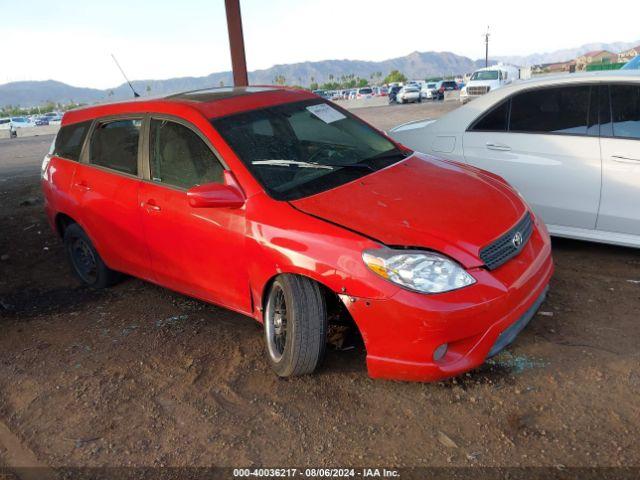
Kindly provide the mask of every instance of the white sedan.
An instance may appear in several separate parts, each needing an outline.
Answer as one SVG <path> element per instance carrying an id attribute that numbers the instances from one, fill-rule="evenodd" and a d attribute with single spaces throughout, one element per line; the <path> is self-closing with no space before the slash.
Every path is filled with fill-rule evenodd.
<path id="1" fill-rule="evenodd" d="M 546 223 L 552 235 L 636 247 L 640 247 L 640 72 L 620 71 L 580 74 L 569 74 L 520 82 L 489 93 L 435 121 L 420 121 L 402 125 L 391 130 L 390 136 L 412 149 L 476 166 L 502 176 L 519 191 Z"/>
<path id="2" fill-rule="evenodd" d="M 418 86 L 412 85 L 404 85 L 396 95 L 396 100 L 398 103 L 421 102 L 421 92 Z"/>
<path id="3" fill-rule="evenodd" d="M 422 98 L 427 99 L 433 99 L 437 98 L 437 83 L 424 83 L 421 88 L 421 92 Z"/>

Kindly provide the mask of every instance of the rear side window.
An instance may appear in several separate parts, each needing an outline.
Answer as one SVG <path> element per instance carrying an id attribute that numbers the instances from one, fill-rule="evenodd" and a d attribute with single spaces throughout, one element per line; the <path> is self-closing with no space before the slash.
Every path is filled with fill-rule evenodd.
<path id="1" fill-rule="evenodd" d="M 484 116 L 471 127 L 471 131 L 484 131 L 503 132 L 507 131 L 509 113 L 510 99 L 507 99 Z"/>
<path id="2" fill-rule="evenodd" d="M 620 137 L 640 139 L 640 86 L 624 85 L 610 85 L 613 132 L 613 136 Z"/>
<path id="3" fill-rule="evenodd" d="M 540 89 L 522 93 L 514 96 L 511 103 L 510 126 L 510 131 L 519 132 L 544 133 L 587 134 L 588 111 L 590 86 L 571 86 Z"/>
<path id="4" fill-rule="evenodd" d="M 223 183 L 223 167 L 206 143 L 192 130 L 180 124 L 165 120 L 152 120 L 150 132 L 150 159 L 151 177 L 153 181 L 183 188 L 189 188 L 195 185 L 210 183 Z"/>
<path id="5" fill-rule="evenodd" d="M 127 119 L 102 122 L 97 125 L 91 137 L 90 150 L 90 163 L 133 175 L 138 175 L 138 149 L 142 119 Z"/>
<path id="6" fill-rule="evenodd" d="M 90 126 L 92 122 L 88 121 L 88 122 L 77 123 L 61 127 L 56 137 L 54 149 L 52 153 L 56 156 L 75 161 L 79 161 L 80 156 L 83 144 Z"/>

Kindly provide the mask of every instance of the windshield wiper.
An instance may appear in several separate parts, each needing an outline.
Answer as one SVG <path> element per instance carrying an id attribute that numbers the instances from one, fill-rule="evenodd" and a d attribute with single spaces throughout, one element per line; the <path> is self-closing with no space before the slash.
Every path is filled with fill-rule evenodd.
<path id="1" fill-rule="evenodd" d="M 293 160 L 279 159 L 274 159 L 270 160 L 261 160 L 253 161 L 252 164 L 257 165 L 289 166 L 293 165 L 302 168 L 316 168 L 333 170 L 337 168 L 342 168 L 365 169 L 374 171 L 373 167 L 363 163 L 345 164 L 322 163 L 314 162 L 309 162 Z"/>
<path id="2" fill-rule="evenodd" d="M 321 168 L 333 170 L 333 167 L 329 165 L 324 165 L 316 163 L 292 160 L 280 159 L 274 159 L 272 160 L 258 160 L 250 162 L 254 165 L 262 165 L 285 166 L 289 166 L 294 165 L 301 168 Z"/>
<path id="3" fill-rule="evenodd" d="M 358 162 L 359 163 L 347 164 L 334 164 L 324 163 L 320 165 L 326 165 L 332 167 L 342 168 L 355 169 L 364 169 L 372 171 L 376 170 L 371 166 L 367 164 Z"/>
<path id="4" fill-rule="evenodd" d="M 366 160 L 375 160 L 391 158 L 401 157 L 405 158 L 410 155 L 411 152 L 405 152 L 397 148 L 393 149 L 367 158 Z"/>

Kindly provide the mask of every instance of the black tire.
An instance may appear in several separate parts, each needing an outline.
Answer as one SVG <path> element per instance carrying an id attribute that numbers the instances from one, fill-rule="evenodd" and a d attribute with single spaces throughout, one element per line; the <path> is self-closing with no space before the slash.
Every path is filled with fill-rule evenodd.
<path id="1" fill-rule="evenodd" d="M 77 278 L 84 284 L 93 288 L 99 289 L 108 287 L 118 282 L 121 278 L 121 274 L 108 268 L 96 250 L 88 236 L 78 224 L 72 223 L 65 229 L 63 238 L 65 249 L 73 271 Z"/>
<path id="2" fill-rule="evenodd" d="M 266 356 L 271 366 L 278 376 L 287 377 L 311 374 L 321 362 L 325 354 L 328 325 L 327 311 L 325 299 L 317 283 L 305 277 L 284 274 L 277 277 L 273 283 L 267 297 L 264 313 L 264 324 Z"/>

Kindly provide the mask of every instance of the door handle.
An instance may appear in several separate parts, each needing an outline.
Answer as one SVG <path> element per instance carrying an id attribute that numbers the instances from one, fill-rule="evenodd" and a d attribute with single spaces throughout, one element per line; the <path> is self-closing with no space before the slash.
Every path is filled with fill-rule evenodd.
<path id="1" fill-rule="evenodd" d="M 512 148 L 507 145 L 506 145 L 498 143 L 487 142 L 486 144 L 486 148 L 491 150 L 502 151 L 510 151 L 511 149 Z"/>
<path id="2" fill-rule="evenodd" d="M 616 161 L 622 163 L 640 163 L 640 159 L 633 158 L 620 155 L 611 155 L 615 162 Z"/>
<path id="3" fill-rule="evenodd" d="M 161 211 L 161 207 L 156 204 L 154 200 L 148 200 L 147 202 L 143 202 L 142 205 L 147 211 L 152 212 L 157 212 Z"/>
<path id="4" fill-rule="evenodd" d="M 78 189 L 82 191 L 90 191 L 91 189 L 87 183 L 86 181 L 81 181 L 74 184 L 74 186 Z"/>

